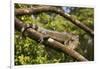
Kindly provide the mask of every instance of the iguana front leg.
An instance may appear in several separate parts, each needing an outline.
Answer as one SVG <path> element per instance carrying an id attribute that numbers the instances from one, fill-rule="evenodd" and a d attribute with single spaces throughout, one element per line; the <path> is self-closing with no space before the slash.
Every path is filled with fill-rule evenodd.
<path id="1" fill-rule="evenodd" d="M 31 28 L 37 31 L 38 33 L 38 28 L 39 28 L 36 24 L 32 25 L 34 24 L 28 24 L 21 29 L 22 35 L 20 36 L 25 37 L 25 31 L 26 31 L 30 28 Z M 46 32 L 42 32 L 43 35 L 42 35 L 38 41 L 41 43 L 45 40 L 49 38 L 49 37 Z"/>
<path id="2" fill-rule="evenodd" d="M 68 45 L 70 40 L 69 39 L 64 41 L 64 45 Z"/>

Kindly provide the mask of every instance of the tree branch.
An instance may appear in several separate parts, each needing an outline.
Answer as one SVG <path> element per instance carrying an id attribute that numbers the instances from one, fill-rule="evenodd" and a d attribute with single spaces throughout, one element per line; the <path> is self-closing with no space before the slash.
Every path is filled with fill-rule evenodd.
<path id="1" fill-rule="evenodd" d="M 49 38 L 45 40 L 44 39 L 43 44 L 46 46 L 47 45 L 53 48 L 54 48 L 58 49 L 67 54 L 68 54 L 74 58 L 80 61 L 89 61 L 87 59 L 74 50 L 70 49 L 70 48 L 65 46 L 59 42 L 54 40 L 50 38 Z M 44 35 L 30 28 L 31 29 L 27 29 L 26 32 L 28 35 L 27 34 L 28 37 L 37 41 L 43 36 L 44 36 Z M 25 24 L 15 17 L 15 29 L 21 31 L 21 30 L 25 25 Z"/>
<path id="2" fill-rule="evenodd" d="M 70 15 L 66 13 L 66 15 L 63 11 L 56 9 L 58 8 L 52 7 L 47 6 L 45 7 L 31 8 L 27 8 L 15 9 L 15 15 L 23 15 L 34 14 L 44 12 L 52 12 L 58 14 L 72 22 L 74 24 L 82 29 L 92 36 L 94 36 L 94 31 L 85 25 L 83 24 L 85 23 L 80 22 L 80 21 L 74 18 Z"/>

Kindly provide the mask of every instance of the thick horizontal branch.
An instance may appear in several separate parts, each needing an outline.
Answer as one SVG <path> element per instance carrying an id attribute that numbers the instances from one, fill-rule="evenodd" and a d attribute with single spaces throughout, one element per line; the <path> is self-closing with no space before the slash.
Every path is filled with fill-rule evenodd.
<path id="1" fill-rule="evenodd" d="M 44 12 L 52 12 L 60 15 L 70 21 L 74 24 L 76 25 L 85 31 L 92 36 L 94 36 L 94 31 L 85 25 L 83 24 L 85 23 L 83 23 L 78 20 L 74 18 L 70 15 L 66 13 L 66 15 L 63 11 L 56 9 L 58 8 L 52 7 L 50 7 L 46 6 L 48 7 L 44 7 L 32 8 L 27 8 L 15 9 L 15 15 L 21 15 L 34 14 Z"/>
<path id="2" fill-rule="evenodd" d="M 43 41 L 43 44 L 46 46 L 47 45 L 53 48 L 54 48 L 58 49 L 67 54 L 68 54 L 74 58 L 80 61 L 89 61 L 87 59 L 74 50 L 71 49 L 65 46 L 59 42 L 54 40 L 50 38 L 48 38 L 48 39 Z M 27 34 L 28 37 L 37 41 L 41 38 L 40 37 L 44 36 L 44 35 L 30 28 L 31 29 L 27 29 L 26 32 L 28 35 Z M 21 31 L 21 27 L 22 28 L 26 25 L 22 23 L 19 19 L 15 18 L 15 29 Z"/>

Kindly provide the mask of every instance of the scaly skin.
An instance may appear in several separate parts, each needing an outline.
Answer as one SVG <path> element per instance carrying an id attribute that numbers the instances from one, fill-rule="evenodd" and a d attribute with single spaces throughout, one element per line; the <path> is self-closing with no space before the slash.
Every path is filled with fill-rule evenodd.
<path id="1" fill-rule="evenodd" d="M 38 41 L 43 42 L 43 39 L 49 37 L 47 38 L 51 38 L 64 44 L 65 45 L 70 45 L 69 49 L 70 47 L 70 49 L 74 49 L 78 46 L 79 42 L 79 36 L 77 35 L 66 32 L 59 32 L 45 29 L 40 27 L 35 24 L 34 23 L 33 25 L 26 27 L 23 33 L 23 35 L 25 31 L 29 28 L 31 28 L 37 31 L 38 32 L 39 32 L 44 35 L 40 38 L 40 40 Z"/>

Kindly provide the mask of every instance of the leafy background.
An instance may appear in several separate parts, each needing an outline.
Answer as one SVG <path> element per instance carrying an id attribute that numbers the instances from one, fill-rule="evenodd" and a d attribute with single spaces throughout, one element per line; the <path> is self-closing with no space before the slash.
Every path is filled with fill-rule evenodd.
<path id="1" fill-rule="evenodd" d="M 32 64 L 41 64 L 54 63 L 58 63 L 73 62 L 77 62 L 77 60 L 76 60 L 70 56 L 61 52 L 48 47 L 49 46 L 45 46 L 42 44 L 38 43 L 34 40 L 31 39 L 27 37 L 22 39 L 20 39 L 21 35 L 20 36 L 21 32 L 20 32 L 16 30 L 15 29 L 15 34 L 14 38 L 15 42 L 15 48 L 14 52 L 15 50 L 14 56 L 15 54 L 15 65 L 19 65 Z M 25 23 L 28 24 L 26 23 L 32 24 L 30 23 L 35 24 L 36 24 L 47 29 L 58 31 L 70 32 L 75 34 L 79 35 L 80 43 L 79 47 L 75 50 L 77 51 L 88 59 L 88 60 L 93 61 L 94 59 L 94 39 L 89 36 L 88 34 L 78 27 L 73 24 L 72 23 L 61 16 L 57 14 L 49 12 L 45 13 L 46 12 L 42 12 L 42 13 L 30 15 L 16 16 Z M 92 8 L 77 7 L 73 7 L 55 6 L 59 9 L 71 15 L 75 18 L 79 20 L 92 29 L 94 29 L 94 9 Z M 25 8 L 36 7 L 40 7 L 41 5 L 22 4 L 15 4 L 15 8 Z"/>

